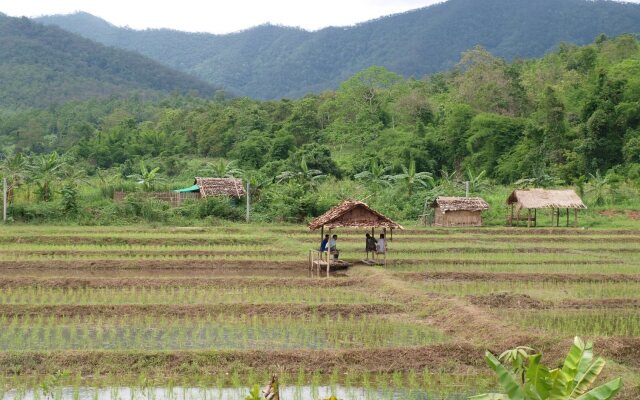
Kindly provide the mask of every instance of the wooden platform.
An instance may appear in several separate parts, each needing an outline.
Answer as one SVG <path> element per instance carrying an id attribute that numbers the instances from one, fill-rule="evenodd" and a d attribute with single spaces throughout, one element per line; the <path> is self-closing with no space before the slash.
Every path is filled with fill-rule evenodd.
<path id="1" fill-rule="evenodd" d="M 336 270 L 343 270 L 351 266 L 351 265 L 352 264 L 342 260 L 333 260 L 329 261 L 329 269 L 333 271 Z M 321 260 L 314 260 L 313 262 L 313 266 L 317 268 L 318 267 L 325 269 L 327 268 L 327 261 Z"/>
<path id="2" fill-rule="evenodd" d="M 386 261 L 384 260 L 366 259 L 364 259 L 360 262 L 366 265 L 386 265 Z"/>

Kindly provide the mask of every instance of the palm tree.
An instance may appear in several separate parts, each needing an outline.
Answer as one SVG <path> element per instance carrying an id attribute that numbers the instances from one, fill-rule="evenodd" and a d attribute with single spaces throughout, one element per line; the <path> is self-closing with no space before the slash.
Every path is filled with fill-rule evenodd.
<path id="1" fill-rule="evenodd" d="M 470 192 L 480 192 L 484 190 L 488 187 L 488 182 L 486 178 L 486 171 L 484 170 L 477 174 L 469 167 L 466 172 L 467 181 L 469 182 L 469 188 Z"/>
<path id="2" fill-rule="evenodd" d="M 29 170 L 29 166 L 27 158 L 21 153 L 17 153 L 13 157 L 5 158 L 0 166 L 0 171 L 3 177 L 6 177 L 8 182 L 7 201 L 12 202 L 14 195 L 14 189 L 24 182 L 27 177 Z"/>
<path id="3" fill-rule="evenodd" d="M 370 169 L 359 173 L 354 175 L 354 179 L 367 182 L 372 188 L 377 189 L 381 187 L 387 187 L 391 186 L 390 180 L 391 176 L 387 174 L 390 168 L 383 165 L 377 162 L 377 160 L 372 160 L 371 162 Z"/>
<path id="4" fill-rule="evenodd" d="M 318 182 L 327 176 L 319 170 L 309 168 L 304 157 L 303 156 L 300 165 L 300 169 L 296 171 L 285 171 L 280 174 L 276 177 L 276 183 L 281 183 L 285 181 L 290 181 L 294 180 L 306 186 L 310 186 L 311 188 L 315 188 Z"/>
<path id="5" fill-rule="evenodd" d="M 36 158 L 31 166 L 31 170 L 33 173 L 36 180 L 38 198 L 43 201 L 51 201 L 53 193 L 51 187 L 52 182 L 53 182 L 61 177 L 63 173 L 63 169 L 67 164 L 66 159 L 54 151 L 48 155 L 42 155 Z"/>
<path id="6" fill-rule="evenodd" d="M 261 190 L 273 182 L 272 178 L 268 178 L 263 174 L 257 171 L 246 171 L 243 175 L 244 181 L 249 184 L 251 198 L 254 199 L 254 203 L 257 200 Z"/>
<path id="7" fill-rule="evenodd" d="M 611 191 L 611 186 L 609 183 L 609 178 L 606 176 L 602 176 L 599 170 L 597 170 L 595 175 L 589 173 L 589 188 L 586 192 L 593 195 L 595 205 L 600 206 L 604 205 L 606 202 L 606 197 Z"/>
<path id="8" fill-rule="evenodd" d="M 138 184 L 142 185 L 145 191 L 150 191 L 154 188 L 156 184 L 165 180 L 159 174 L 160 167 L 157 167 L 151 170 L 148 169 L 145 164 L 144 161 L 140 161 L 140 173 L 129 175 L 128 174 L 127 178 L 136 179 Z"/>
<path id="9" fill-rule="evenodd" d="M 457 172 L 450 173 L 446 169 L 442 169 L 440 174 L 440 178 L 438 181 L 438 187 L 440 193 L 451 195 L 459 191 L 461 186 L 459 177 Z"/>
<path id="10" fill-rule="evenodd" d="M 210 177 L 219 178 L 235 178 L 243 176 L 244 171 L 237 167 L 237 163 L 234 159 L 226 163 L 224 160 L 220 160 L 216 163 L 208 162 L 205 167 L 201 170 Z"/>
<path id="11" fill-rule="evenodd" d="M 434 187 L 434 181 L 431 173 L 427 172 L 417 172 L 416 167 L 415 161 L 411 160 L 408 167 L 402 166 L 402 173 L 393 176 L 390 178 L 394 181 L 403 181 L 406 187 L 408 196 L 412 196 L 415 185 L 419 185 L 425 188 Z"/>

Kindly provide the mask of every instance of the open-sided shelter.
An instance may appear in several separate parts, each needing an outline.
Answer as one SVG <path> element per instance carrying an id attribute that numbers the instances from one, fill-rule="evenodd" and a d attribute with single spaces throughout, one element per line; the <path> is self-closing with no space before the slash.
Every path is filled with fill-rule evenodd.
<path id="1" fill-rule="evenodd" d="M 346 200 L 310 222 L 308 226 L 311 231 L 320 229 L 320 238 L 322 239 L 327 228 L 329 235 L 334 228 L 357 228 L 371 230 L 371 236 L 375 235 L 375 229 L 390 230 L 392 240 L 393 229 L 404 229 L 401 225 L 393 221 L 389 218 L 371 208 L 364 202 L 352 200 Z M 310 252 L 310 266 L 313 266 L 314 262 Z M 328 256 L 326 264 L 328 269 L 331 262 Z M 321 260 L 318 260 L 316 265 L 320 265 Z"/>
<path id="2" fill-rule="evenodd" d="M 555 219 L 556 226 L 559 226 L 560 214 L 562 209 L 566 209 L 566 225 L 569 226 L 569 219 L 570 210 L 574 210 L 574 226 L 578 224 L 578 210 L 587 208 L 578 195 L 571 189 L 558 190 L 536 189 L 530 189 L 526 190 L 514 190 L 507 200 L 507 204 L 511 206 L 511 210 L 510 214 L 507 218 L 507 222 L 512 226 L 514 221 L 527 220 L 527 226 L 537 226 L 537 209 L 551 209 L 551 224 L 553 225 Z M 521 217 L 521 212 L 524 210 L 528 211 L 526 217 Z"/>
<path id="3" fill-rule="evenodd" d="M 434 225 L 445 227 L 459 227 L 482 226 L 482 212 L 490 207 L 488 203 L 481 198 L 476 197 L 472 198 L 462 197 L 439 197 L 431 203 L 431 207 L 434 208 Z"/>

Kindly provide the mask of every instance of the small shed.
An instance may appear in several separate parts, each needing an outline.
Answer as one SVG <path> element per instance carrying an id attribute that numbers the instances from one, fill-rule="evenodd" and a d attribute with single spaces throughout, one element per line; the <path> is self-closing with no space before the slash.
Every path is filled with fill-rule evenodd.
<path id="1" fill-rule="evenodd" d="M 566 209 L 566 225 L 569 226 L 570 216 L 570 210 L 574 210 L 574 225 L 577 226 L 578 220 L 578 210 L 587 208 L 580 197 L 572 189 L 553 190 L 543 189 L 535 188 L 537 189 L 517 190 L 513 191 L 507 200 L 507 205 L 511 206 L 510 215 L 507 216 L 507 221 L 509 225 L 513 225 L 513 221 L 527 220 L 527 226 L 537 226 L 537 209 L 549 209 L 551 212 L 551 224 L 558 226 L 562 209 Z M 523 210 L 527 211 L 527 216 L 520 216 Z"/>
<path id="2" fill-rule="evenodd" d="M 482 216 L 482 212 L 490 207 L 488 203 L 481 198 L 475 197 L 471 198 L 463 197 L 439 197 L 431 203 L 431 207 L 434 208 L 434 225 L 444 227 L 463 227 L 482 226 L 483 222 Z"/>
<path id="3" fill-rule="evenodd" d="M 174 192 L 183 193 L 194 192 L 199 193 L 201 198 L 221 196 L 240 198 L 246 194 L 241 179 L 235 178 L 214 178 L 196 177 L 192 187 L 177 190 Z"/>

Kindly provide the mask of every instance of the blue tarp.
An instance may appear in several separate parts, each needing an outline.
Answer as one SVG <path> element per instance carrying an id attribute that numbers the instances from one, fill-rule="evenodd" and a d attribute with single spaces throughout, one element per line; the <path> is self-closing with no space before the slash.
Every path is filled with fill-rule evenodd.
<path id="1" fill-rule="evenodd" d="M 193 192 L 198 192 L 200 191 L 200 187 L 197 185 L 193 185 L 192 187 L 175 190 L 173 191 L 176 192 L 180 193 Z"/>

